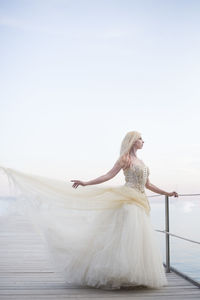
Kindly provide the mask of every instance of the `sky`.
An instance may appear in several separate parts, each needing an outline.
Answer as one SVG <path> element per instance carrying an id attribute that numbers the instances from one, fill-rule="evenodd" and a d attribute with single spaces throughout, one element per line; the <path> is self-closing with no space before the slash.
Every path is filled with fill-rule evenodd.
<path id="1" fill-rule="evenodd" d="M 140 132 L 144 141 L 144 149 L 138 150 L 137 155 L 150 169 L 150 182 L 169 193 L 174 190 L 181 194 L 188 193 L 200 193 L 200 137 L 199 133 L 200 95 L 200 1 L 171 0 L 152 0 L 147 1 L 109 0 L 64 0 L 0 1 L 0 83 L 0 134 L 1 138 L 0 157 L 0 166 L 12 168 L 25 172 L 69 181 L 73 179 L 90 180 L 102 175 L 110 170 L 118 158 L 121 142 L 127 132 L 135 130 Z M 124 184 L 124 175 L 121 171 L 110 181 L 102 184 Z M 1 194 L 5 193 L 7 181 L 1 173 L 0 180 Z"/>

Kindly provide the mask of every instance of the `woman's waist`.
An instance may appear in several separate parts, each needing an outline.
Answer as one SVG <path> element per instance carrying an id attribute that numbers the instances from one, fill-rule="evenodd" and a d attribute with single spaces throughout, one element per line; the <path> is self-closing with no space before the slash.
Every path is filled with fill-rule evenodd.
<path id="1" fill-rule="evenodd" d="M 143 185 L 138 184 L 130 182 L 127 182 L 123 185 L 126 186 L 130 187 L 142 193 L 143 194 L 145 194 L 145 190 Z"/>

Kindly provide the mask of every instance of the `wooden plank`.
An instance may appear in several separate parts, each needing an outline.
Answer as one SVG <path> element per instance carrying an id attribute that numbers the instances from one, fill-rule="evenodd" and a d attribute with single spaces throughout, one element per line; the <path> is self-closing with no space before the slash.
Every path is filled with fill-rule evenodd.
<path id="1" fill-rule="evenodd" d="M 15 216 L 7 222 L 1 224 L 0 231 L 0 299 L 30 300 L 33 299 L 41 300 L 48 299 L 104 299 L 104 300 L 113 298 L 122 299 L 127 299 L 131 298 L 138 299 L 163 299 L 179 299 L 183 300 L 194 299 L 200 299 L 200 289 L 178 275 L 172 272 L 166 273 L 169 285 L 160 289 L 153 289 L 137 287 L 110 291 L 92 288 L 82 288 L 75 286 L 70 288 L 65 284 L 61 274 L 55 272 L 47 254 L 44 244 L 42 242 L 41 237 L 36 234 L 31 224 L 25 219 L 20 216 Z"/>

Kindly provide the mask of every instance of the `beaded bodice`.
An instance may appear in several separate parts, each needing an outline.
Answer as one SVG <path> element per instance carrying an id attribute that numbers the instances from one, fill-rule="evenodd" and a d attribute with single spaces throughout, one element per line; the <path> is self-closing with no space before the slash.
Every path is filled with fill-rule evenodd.
<path id="1" fill-rule="evenodd" d="M 141 192 L 144 193 L 145 193 L 145 185 L 150 172 L 149 171 L 149 167 L 147 167 L 144 163 L 140 163 L 136 162 L 138 163 L 131 164 L 131 166 L 123 171 L 125 176 L 125 186 L 129 186 L 136 189 Z"/>

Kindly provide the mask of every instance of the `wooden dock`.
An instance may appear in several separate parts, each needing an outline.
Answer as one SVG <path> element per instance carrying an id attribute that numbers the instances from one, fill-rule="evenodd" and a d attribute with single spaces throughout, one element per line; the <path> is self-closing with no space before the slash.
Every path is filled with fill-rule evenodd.
<path id="1" fill-rule="evenodd" d="M 61 274 L 54 272 L 43 243 L 40 236 L 35 233 L 31 224 L 25 219 L 20 216 L 14 216 L 8 220 L 0 219 L 0 299 L 30 300 L 57 299 L 89 299 L 93 300 L 98 299 L 109 299 L 113 298 L 122 299 L 165 299 L 181 299 L 183 300 L 200 299 L 200 289 L 188 281 L 173 272 L 167 273 L 169 285 L 158 290 L 138 287 L 131 289 L 122 289 L 115 291 L 109 291 L 92 288 L 68 288 L 62 278 Z"/>

